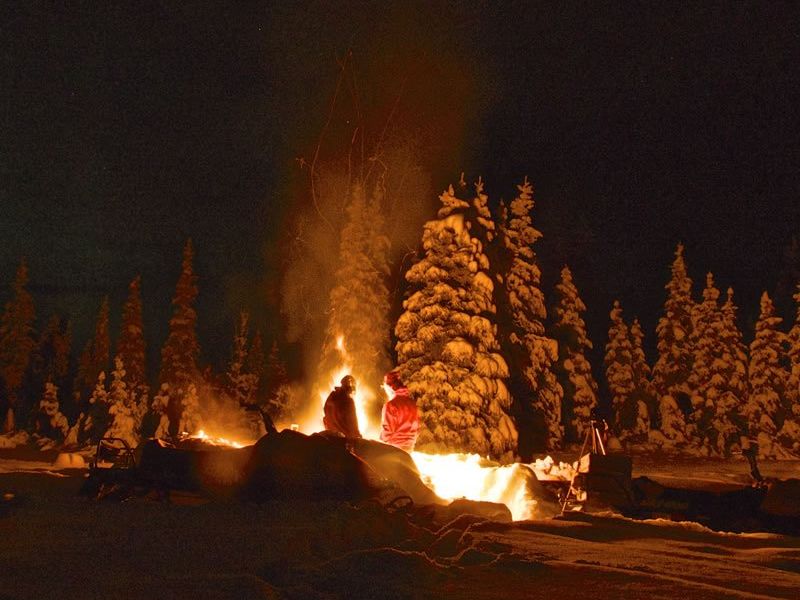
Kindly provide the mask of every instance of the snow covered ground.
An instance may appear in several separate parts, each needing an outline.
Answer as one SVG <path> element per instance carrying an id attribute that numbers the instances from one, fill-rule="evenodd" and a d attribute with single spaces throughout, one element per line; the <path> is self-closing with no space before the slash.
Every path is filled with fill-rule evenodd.
<path id="1" fill-rule="evenodd" d="M 797 598 L 800 587 L 800 539 L 766 533 L 736 534 L 713 532 L 696 524 L 665 521 L 635 521 L 611 515 L 595 516 L 575 514 L 568 519 L 494 523 L 465 515 L 443 525 L 425 513 L 388 512 L 377 505 L 308 504 L 302 500 L 289 504 L 210 503 L 193 506 L 141 500 L 120 503 L 88 501 L 75 494 L 83 480 L 79 470 L 57 470 L 47 461 L 13 460 L 0 457 L 0 598 L 15 598 L 515 598 L 542 597 L 631 598 Z M 739 484 L 748 481 L 745 461 L 685 460 L 643 457 L 635 459 L 635 474 L 692 483 L 697 486 Z M 799 463 L 763 463 L 764 474 L 798 475 Z"/>

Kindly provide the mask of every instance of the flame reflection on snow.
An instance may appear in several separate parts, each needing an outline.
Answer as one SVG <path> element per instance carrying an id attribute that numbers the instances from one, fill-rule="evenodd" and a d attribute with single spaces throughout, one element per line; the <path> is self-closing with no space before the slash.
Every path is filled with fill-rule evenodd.
<path id="1" fill-rule="evenodd" d="M 433 455 L 413 451 L 412 456 L 424 480 L 440 497 L 450 500 L 465 498 L 473 500 L 503 503 L 508 507 L 514 520 L 523 520 L 535 518 L 537 502 L 531 493 L 528 482 L 537 477 L 529 466 L 519 463 L 507 465 L 498 465 L 484 460 L 476 454 L 455 454 Z"/>

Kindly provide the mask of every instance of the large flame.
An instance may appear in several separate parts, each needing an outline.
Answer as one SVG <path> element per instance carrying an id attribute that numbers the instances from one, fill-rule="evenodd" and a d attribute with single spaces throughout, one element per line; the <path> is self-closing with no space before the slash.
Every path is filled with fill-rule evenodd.
<path id="1" fill-rule="evenodd" d="M 499 465 L 474 454 L 453 453 L 436 455 L 412 451 L 412 456 L 425 483 L 435 491 L 438 496 L 448 500 L 463 499 L 501 503 L 508 507 L 514 520 L 525 520 L 543 516 L 537 508 L 539 504 L 533 493 L 534 487 L 531 483 L 538 479 L 570 480 L 574 472 L 573 466 L 562 462 L 557 464 L 549 456 L 529 464 L 519 463 Z"/>
<path id="2" fill-rule="evenodd" d="M 536 517 L 538 502 L 533 495 L 531 481 L 538 479 L 570 479 L 572 466 L 561 463 L 556 466 L 550 457 L 531 464 L 498 465 L 475 454 L 430 454 L 412 451 L 412 456 L 425 483 L 440 497 L 447 500 L 466 498 L 471 500 L 501 503 L 508 507 L 514 520 L 524 520 Z M 299 430 L 307 432 L 323 430 L 323 407 L 328 395 L 341 381 L 344 376 L 353 373 L 352 361 L 347 351 L 343 335 L 336 338 L 336 346 L 341 358 L 340 366 L 330 374 L 326 385 L 322 386 L 319 392 L 319 408 L 299 424 Z M 370 420 L 367 408 L 369 401 L 374 399 L 375 395 L 365 382 L 358 381 L 354 398 L 360 431 L 363 437 L 369 439 L 379 439 L 380 424 Z"/>
<path id="3" fill-rule="evenodd" d="M 314 432 L 323 430 L 323 407 L 328 395 L 335 387 L 339 386 L 343 377 L 354 372 L 351 359 L 346 349 L 344 336 L 339 335 L 336 340 L 336 346 L 341 358 L 340 366 L 329 375 L 327 384 L 322 385 L 318 394 L 319 400 L 318 408 L 310 416 L 299 424 L 299 430 L 306 432 Z M 375 397 L 375 393 L 366 382 L 357 379 L 354 400 L 359 428 L 363 437 L 370 439 L 377 439 L 380 431 L 380 424 L 370 419 L 367 407 Z"/>

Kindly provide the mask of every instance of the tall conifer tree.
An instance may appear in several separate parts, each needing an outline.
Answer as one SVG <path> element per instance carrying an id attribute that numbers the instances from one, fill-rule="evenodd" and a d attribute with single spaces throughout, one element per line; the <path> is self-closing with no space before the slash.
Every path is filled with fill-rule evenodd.
<path id="1" fill-rule="evenodd" d="M 768 294 L 764 292 L 761 297 L 759 318 L 756 324 L 755 338 L 750 346 L 749 380 L 751 393 L 743 411 L 744 416 L 747 420 L 751 434 L 755 434 L 759 444 L 759 455 L 766 457 L 781 457 L 783 453 L 775 438 L 786 416 L 782 409 L 781 399 L 786 391 L 788 374 L 781 363 L 783 350 L 782 346 L 785 335 L 778 328 L 783 319 L 775 315 L 774 306 Z"/>
<path id="2" fill-rule="evenodd" d="M 109 297 L 104 297 L 101 303 L 92 336 L 87 342 L 79 360 L 77 377 L 73 389 L 76 402 L 84 413 L 88 407 L 88 398 L 93 392 L 100 373 L 108 371 L 110 358 L 109 309 Z"/>
<path id="3" fill-rule="evenodd" d="M 440 197 L 442 204 L 437 219 L 425 224 L 422 240 L 424 256 L 405 273 L 411 289 L 396 327 L 398 362 L 403 378 L 417 401 L 421 419 L 417 449 L 479 453 L 503 460 L 513 459 L 517 446 L 517 431 L 508 413 L 511 400 L 505 381 L 508 376 L 508 368 L 498 349 L 493 322 L 495 307 L 492 298 L 494 286 L 489 274 L 489 261 L 482 242 L 471 233 L 479 225 L 466 217 L 471 204 L 456 197 L 451 185 Z M 479 183 L 476 190 L 478 201 L 483 192 Z"/>
<path id="4" fill-rule="evenodd" d="M 571 433 L 575 440 L 582 441 L 591 426 L 591 415 L 597 404 L 598 387 L 593 377 L 590 364 L 585 354 L 594 347 L 588 337 L 584 320 L 582 315 L 586 310 L 586 306 L 580 297 L 569 267 L 563 266 L 561 273 L 561 280 L 556 286 L 558 302 L 553 312 L 554 324 L 554 335 L 559 342 L 559 364 L 562 375 L 561 385 L 564 390 L 565 405 L 569 405 Z"/>
<path id="5" fill-rule="evenodd" d="M 688 383 L 692 368 L 693 353 L 691 347 L 693 302 L 691 296 L 692 282 L 688 276 L 684 259 L 684 247 L 680 243 L 677 247 L 671 270 L 671 278 L 666 287 L 668 294 L 664 307 L 664 314 L 659 321 L 656 329 L 658 338 L 657 342 L 658 358 L 653 370 L 653 382 L 659 398 L 670 395 L 678 406 L 685 410 L 689 410 L 688 402 L 691 392 Z"/>
<path id="6" fill-rule="evenodd" d="M 606 379 L 612 402 L 612 409 L 616 431 L 621 436 L 628 432 L 624 417 L 626 404 L 634 391 L 633 352 L 628 326 L 624 321 L 622 316 L 623 312 L 619 301 L 615 299 L 610 315 L 611 322 L 608 334 L 608 340 L 605 350 L 605 359 Z"/>
<path id="7" fill-rule="evenodd" d="M 723 307 L 719 307 L 719 292 L 714 285 L 713 275 L 709 272 L 706 277 L 706 286 L 703 292 L 703 302 L 696 306 L 694 320 L 693 348 L 695 353 L 690 383 L 693 393 L 689 428 L 695 440 L 705 452 L 726 455 L 734 444 L 738 444 L 737 413 L 740 401 L 740 382 L 744 373 L 739 373 L 743 369 L 739 335 L 735 323 L 735 308 L 732 304 L 732 291 L 729 290 L 728 299 Z"/>
<path id="8" fill-rule="evenodd" d="M 137 393 L 145 392 L 147 387 L 146 364 L 146 349 L 142 313 L 141 284 L 141 277 L 137 276 L 130 282 L 127 300 L 123 306 L 121 331 L 117 347 L 117 353 L 123 363 L 126 376 L 127 387 Z"/>
<path id="9" fill-rule="evenodd" d="M 796 304 L 796 312 L 795 321 L 787 336 L 790 370 L 785 400 L 787 417 L 778 435 L 780 442 L 794 453 L 800 455 L 800 284 L 798 284 L 796 292 L 793 297 Z"/>
<path id="10" fill-rule="evenodd" d="M 555 368 L 558 358 L 558 343 L 546 335 L 544 321 L 547 315 L 544 295 L 540 287 L 541 274 L 533 244 L 541 238 L 541 233 L 533 227 L 531 213 L 534 207 L 533 188 L 526 178 L 518 188 L 518 194 L 510 205 L 507 214 L 503 213 L 502 239 L 508 266 L 504 270 L 504 307 L 511 319 L 510 326 L 503 336 L 514 371 L 524 376 L 524 386 L 512 384 L 515 394 L 515 401 L 520 406 L 523 422 L 527 421 L 524 414 L 531 413 L 533 426 L 525 434 L 535 436 L 536 440 L 520 440 L 521 452 L 527 456 L 532 449 L 551 451 L 560 448 L 563 442 L 562 407 L 563 390 L 556 377 Z"/>
<path id="11" fill-rule="evenodd" d="M 634 318 L 629 330 L 631 345 L 631 367 L 633 379 L 633 389 L 623 412 L 627 412 L 627 418 L 622 419 L 627 422 L 624 427 L 629 433 L 629 437 L 638 442 L 647 442 L 651 430 L 653 417 L 656 413 L 656 394 L 651 379 L 651 371 L 644 350 L 644 333 L 638 319 Z"/>
<path id="12" fill-rule="evenodd" d="M 363 185 L 353 185 L 347 208 L 347 222 L 341 233 L 339 252 L 339 266 L 335 274 L 335 285 L 331 291 L 329 319 L 321 364 L 325 375 L 340 365 L 341 355 L 338 349 L 338 339 L 343 336 L 344 346 L 357 376 L 369 381 L 379 381 L 389 364 L 388 354 L 390 325 L 388 321 L 389 297 L 386 281 L 389 272 L 388 259 L 389 242 L 380 209 L 381 191 L 379 185 L 368 199 Z"/>
<path id="13" fill-rule="evenodd" d="M 29 407 L 25 406 L 21 388 L 36 344 L 34 328 L 35 311 L 33 298 L 27 289 L 28 273 L 26 262 L 22 260 L 18 268 L 12 288 L 12 298 L 6 303 L 0 326 L 0 374 L 3 380 L 7 397 L 4 415 L 4 431 L 12 431 L 16 429 L 18 416 L 24 418 L 26 412 Z"/>
<path id="14" fill-rule="evenodd" d="M 245 311 L 240 311 L 239 321 L 235 331 L 232 356 L 227 373 L 227 384 L 228 392 L 240 407 L 248 406 L 254 404 L 258 381 L 257 376 L 248 371 L 249 339 L 249 314 Z"/>
<path id="15" fill-rule="evenodd" d="M 169 332 L 161 353 L 161 371 L 159 379 L 161 384 L 167 384 L 170 401 L 167 411 L 174 434 L 178 433 L 177 428 L 185 397 L 189 392 L 189 388 L 200 378 L 197 364 L 199 353 L 199 344 L 196 333 L 197 312 L 193 306 L 198 293 L 197 278 L 193 271 L 193 249 L 191 240 L 187 240 L 183 252 L 181 271 L 177 282 L 175 294 L 172 301 L 173 313 L 169 323 Z"/>

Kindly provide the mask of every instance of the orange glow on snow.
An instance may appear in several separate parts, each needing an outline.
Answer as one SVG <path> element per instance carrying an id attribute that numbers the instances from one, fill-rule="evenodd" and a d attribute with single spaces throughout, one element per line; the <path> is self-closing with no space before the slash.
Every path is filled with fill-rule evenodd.
<path id="1" fill-rule="evenodd" d="M 436 455 L 417 452 L 411 454 L 422 476 L 423 481 L 439 496 L 448 500 L 463 498 L 480 501 L 486 501 L 505 504 L 510 510 L 515 521 L 535 518 L 537 500 L 530 494 L 526 482 L 532 474 L 527 466 L 519 463 L 508 465 L 495 465 L 474 454 L 463 454 L 457 453 Z"/>

